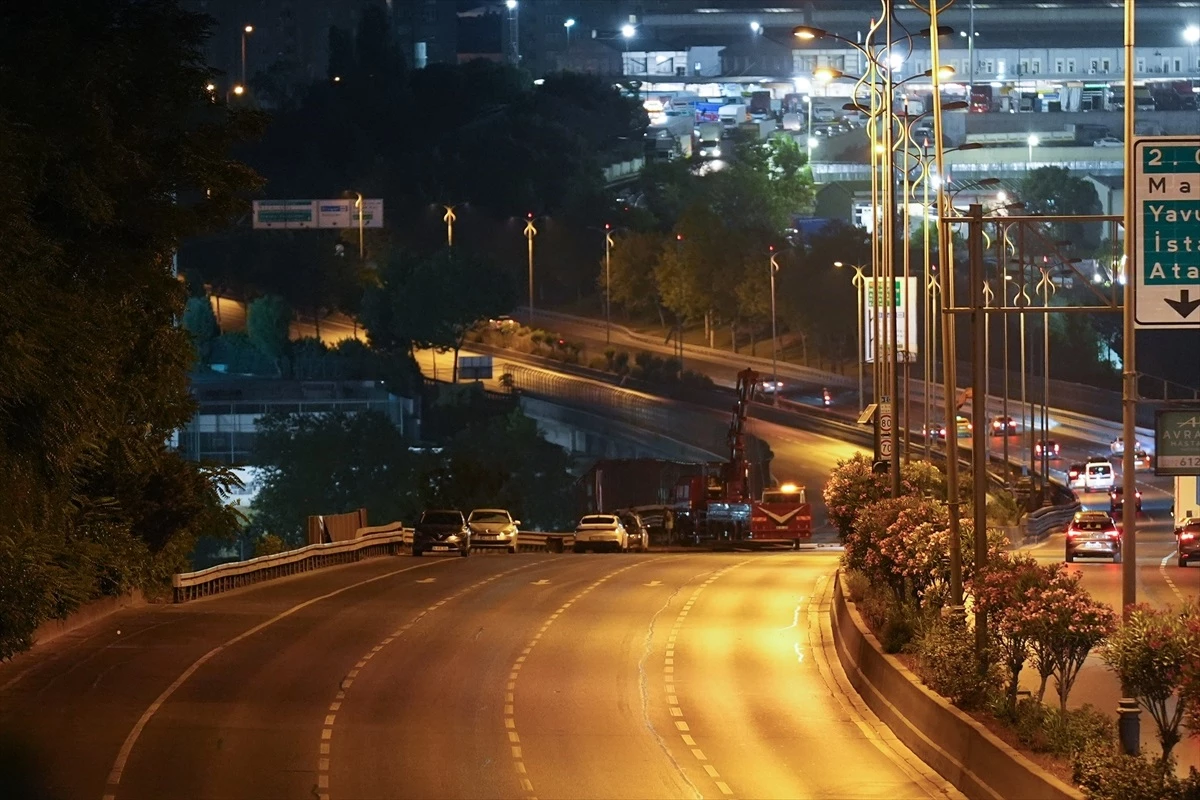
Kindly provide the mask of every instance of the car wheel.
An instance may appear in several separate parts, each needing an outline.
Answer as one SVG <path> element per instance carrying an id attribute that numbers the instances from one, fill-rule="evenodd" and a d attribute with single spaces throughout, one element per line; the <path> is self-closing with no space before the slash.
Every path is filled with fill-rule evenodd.
<path id="1" fill-rule="evenodd" d="M 1178 560 L 1178 566 L 1182 568 L 1186 568 L 1188 564 L 1188 560 L 1186 557 L 1180 556 Z"/>
<path id="2" fill-rule="evenodd" d="M 573 544 L 573 552 L 579 554 L 585 552 L 584 546 L 580 544 Z"/>
<path id="3" fill-rule="evenodd" d="M 1075 558 L 1073 553 L 1067 553 L 1065 556 L 1065 563 L 1074 563 Z"/>
<path id="4" fill-rule="evenodd" d="M 515 544 L 511 545 L 507 548 L 507 552 L 510 554 L 515 554 L 517 551 L 517 545 L 514 543 Z"/>
<path id="5" fill-rule="evenodd" d="M 412 557 L 421 557 L 422 553 L 421 549 L 414 547 L 412 550 Z"/>
<path id="6" fill-rule="evenodd" d="M 1120 550 L 1119 550 L 1114 553 L 1113 558 L 1113 563 L 1118 564 L 1122 563 L 1122 554 Z"/>
<path id="7" fill-rule="evenodd" d="M 460 549 L 460 556 L 464 558 L 468 557 L 470 554 L 470 547 Z"/>

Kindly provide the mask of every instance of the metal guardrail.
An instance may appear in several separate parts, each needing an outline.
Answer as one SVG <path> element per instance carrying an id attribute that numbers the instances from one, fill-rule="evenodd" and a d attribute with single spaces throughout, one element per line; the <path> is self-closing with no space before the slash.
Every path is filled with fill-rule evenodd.
<path id="1" fill-rule="evenodd" d="M 349 541 L 309 545 L 294 550 L 216 566 L 196 572 L 175 574 L 172 578 L 174 602 L 181 603 L 221 593 L 260 582 L 382 555 L 395 555 L 407 544 L 411 546 L 411 530 L 397 525 L 392 531 L 372 533 Z"/>
<path id="2" fill-rule="evenodd" d="M 201 571 L 172 575 L 173 602 L 182 603 L 270 580 L 379 556 L 411 552 L 413 530 L 395 523 L 348 541 L 310 545 L 281 553 L 218 565 Z M 574 533 L 523 532 L 518 533 L 518 551 L 523 552 L 547 552 L 560 553 L 570 551 L 574 543 Z"/>
<path id="3" fill-rule="evenodd" d="M 1070 505 L 1060 506 L 1050 506 L 1035 510 L 1022 519 L 1021 527 L 1026 539 L 1041 540 L 1054 531 L 1063 529 L 1083 506 L 1077 501 Z"/>

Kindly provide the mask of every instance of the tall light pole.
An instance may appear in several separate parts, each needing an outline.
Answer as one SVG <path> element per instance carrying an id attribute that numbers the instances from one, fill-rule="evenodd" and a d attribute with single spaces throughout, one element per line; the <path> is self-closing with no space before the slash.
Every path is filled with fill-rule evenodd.
<path id="1" fill-rule="evenodd" d="M 769 247 L 769 270 L 771 305 L 772 351 L 772 371 L 773 389 L 772 393 L 773 405 L 778 406 L 779 386 L 777 368 L 777 349 L 776 284 L 775 276 L 779 268 L 774 246 Z"/>
<path id="2" fill-rule="evenodd" d="M 509 32 L 510 39 L 509 46 L 510 53 L 509 57 L 513 66 L 519 66 L 520 62 L 519 35 L 519 5 L 518 0 L 505 0 L 505 6 L 508 10 Z"/>
<path id="3" fill-rule="evenodd" d="M 538 232 L 534 224 L 534 215 L 528 212 L 524 231 L 524 235 L 527 239 L 528 263 L 528 324 L 531 329 L 534 325 L 534 238 Z"/>
<path id="4" fill-rule="evenodd" d="M 605 225 L 605 311 L 606 333 L 606 344 L 611 343 L 611 250 L 614 245 L 612 235 L 611 224 L 607 223 Z"/>
<path id="5" fill-rule="evenodd" d="M 858 407 L 860 411 L 864 408 L 864 364 L 865 358 L 863 342 L 864 326 L 863 297 L 863 288 L 865 284 L 864 272 L 865 266 L 849 265 L 854 269 L 855 273 L 852 279 L 852 283 L 855 288 L 856 298 L 857 340 L 856 358 L 858 374 Z M 847 266 L 840 261 L 836 261 L 834 265 L 837 269 Z"/>
<path id="6" fill-rule="evenodd" d="M 1041 466 L 1043 493 L 1043 505 L 1049 504 L 1049 498 L 1045 490 L 1049 485 L 1049 477 L 1048 468 L 1049 454 L 1047 445 L 1048 435 L 1049 372 L 1050 342 L 1049 313 L 1043 313 L 1044 340 L 1043 357 L 1043 365 L 1044 371 L 1041 424 L 1043 440 Z M 1047 269 L 1041 268 L 1041 279 L 1037 287 L 1043 295 L 1043 306 L 1048 309 L 1050 305 L 1050 297 L 1056 290 Z"/>
<path id="7" fill-rule="evenodd" d="M 245 86 L 247 79 L 247 69 L 246 65 L 247 59 L 247 39 L 248 35 L 254 32 L 254 27 L 248 24 L 243 27 L 241 35 L 241 84 Z"/>
<path id="8" fill-rule="evenodd" d="M 1027 138 L 1028 155 L 1027 156 L 1027 170 L 1028 172 L 1031 168 L 1033 148 L 1039 145 L 1039 137 L 1035 134 L 1030 134 Z"/>
<path id="9" fill-rule="evenodd" d="M 567 48 L 569 49 L 571 41 L 571 30 L 576 24 L 576 20 L 573 18 L 569 18 L 564 21 L 563 25 L 566 31 L 566 38 Z"/>
<path id="10" fill-rule="evenodd" d="M 364 202 L 362 194 L 356 192 L 355 208 L 358 219 L 358 245 L 360 262 L 364 257 Z"/>
<path id="11" fill-rule="evenodd" d="M 453 225 L 456 220 L 456 214 L 452 205 L 444 205 L 445 212 L 443 220 L 446 224 L 447 230 L 447 243 L 448 247 L 453 247 Z"/>

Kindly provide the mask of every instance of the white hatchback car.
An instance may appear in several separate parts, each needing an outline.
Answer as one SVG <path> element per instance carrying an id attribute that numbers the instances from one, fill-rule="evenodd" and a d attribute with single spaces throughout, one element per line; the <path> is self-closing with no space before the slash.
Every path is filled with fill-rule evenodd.
<path id="1" fill-rule="evenodd" d="M 618 517 L 612 514 L 595 514 L 582 517 L 575 530 L 574 552 L 579 553 L 589 550 L 605 549 L 620 552 L 628 551 L 630 544 L 629 533 Z"/>

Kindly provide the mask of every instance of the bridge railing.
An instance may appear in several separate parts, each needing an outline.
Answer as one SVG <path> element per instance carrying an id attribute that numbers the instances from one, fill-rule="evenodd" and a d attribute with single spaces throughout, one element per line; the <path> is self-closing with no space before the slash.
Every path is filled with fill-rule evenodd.
<path id="1" fill-rule="evenodd" d="M 224 592 L 265 581 L 340 564 L 349 563 L 376 556 L 397 554 L 406 545 L 411 545 L 411 531 L 398 524 L 390 529 L 372 533 L 347 541 L 311 545 L 275 554 L 219 565 L 195 572 L 175 574 L 172 578 L 174 602 L 180 603 Z"/>
<path id="2" fill-rule="evenodd" d="M 398 523 L 364 530 L 368 532 L 352 540 L 310 545 L 276 554 L 223 564 L 195 572 L 175 574 L 172 578 L 174 603 L 182 603 L 283 577 L 374 557 L 411 552 L 413 530 Z M 575 536 L 571 533 L 522 532 L 518 536 L 518 549 L 523 552 L 565 552 L 572 548 Z"/>
<path id="3" fill-rule="evenodd" d="M 1040 540 L 1049 534 L 1064 528 L 1082 507 L 1078 501 L 1068 505 L 1049 506 L 1035 510 L 1024 517 L 1021 526 L 1027 540 Z"/>

